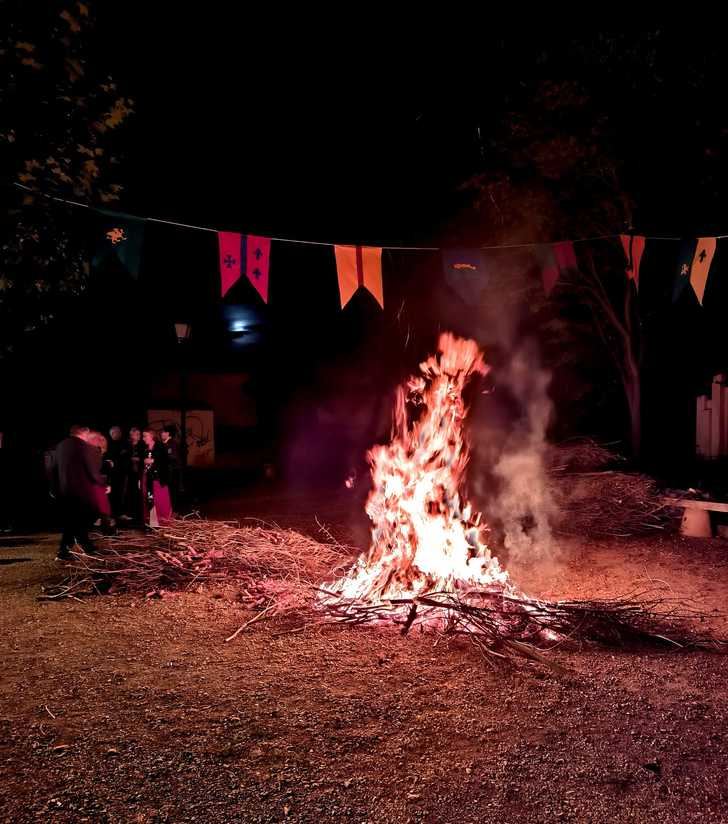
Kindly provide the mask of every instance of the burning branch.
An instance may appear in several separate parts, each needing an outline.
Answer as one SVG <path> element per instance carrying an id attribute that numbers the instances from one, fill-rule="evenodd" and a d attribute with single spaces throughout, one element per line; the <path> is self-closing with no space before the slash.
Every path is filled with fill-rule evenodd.
<path id="1" fill-rule="evenodd" d="M 520 592 L 484 542 L 487 530 L 461 492 L 469 453 L 463 429 L 466 412 L 462 393 L 470 377 L 488 371 L 476 344 L 447 334 L 440 336 L 437 354 L 420 365 L 420 375 L 410 379 L 398 396 L 391 442 L 369 452 L 373 483 L 366 509 L 373 523 L 369 553 L 361 556 L 344 577 L 322 588 L 319 605 L 330 618 L 352 624 L 391 622 L 401 625 L 404 636 L 416 625 L 450 636 L 466 636 L 489 660 L 523 657 L 543 663 L 542 649 L 573 642 L 598 642 L 603 644 L 650 643 L 705 646 L 717 643 L 692 631 L 686 621 L 698 614 L 682 608 L 677 601 L 641 594 L 616 600 L 542 602 Z M 638 518 L 646 518 L 644 507 L 634 506 Z"/>

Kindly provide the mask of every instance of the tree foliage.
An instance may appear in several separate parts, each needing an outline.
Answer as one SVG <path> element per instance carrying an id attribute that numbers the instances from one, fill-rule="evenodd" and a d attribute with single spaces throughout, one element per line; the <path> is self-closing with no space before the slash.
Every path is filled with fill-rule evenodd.
<path id="1" fill-rule="evenodd" d="M 720 161 L 728 136 L 728 121 L 714 102 L 719 92 L 710 67 L 720 63 L 720 41 L 708 33 L 696 51 L 681 52 L 682 34 L 657 30 L 635 34 L 597 34 L 536 49 L 521 75 L 505 81 L 500 99 L 489 98 L 488 110 L 472 106 L 468 113 L 479 145 L 479 157 L 461 187 L 469 202 L 458 223 L 470 243 L 511 243 L 611 235 L 631 230 L 644 233 L 709 232 L 711 212 L 719 213 Z M 579 245 L 580 273 L 560 283 L 547 308 L 536 294 L 541 286 L 535 278 L 518 279 L 510 270 L 497 288 L 517 293 L 532 316 L 538 317 L 550 368 L 574 367 L 577 362 L 612 363 L 614 370 L 608 385 L 621 388 L 629 421 L 628 440 L 636 454 L 640 449 L 640 370 L 644 341 L 634 284 L 625 278 L 625 261 L 616 241 L 608 251 L 603 244 Z M 687 204 L 674 202 L 671 216 L 663 204 L 671 190 L 701 193 Z"/>
<path id="2" fill-rule="evenodd" d="M 114 80 L 98 68 L 90 53 L 95 22 L 88 2 L 65 2 L 44 4 L 18 3 L 13 13 L 2 53 L 6 80 L 0 101 L 6 117 L 0 132 L 8 184 L 27 187 L 10 193 L 13 205 L 5 217 L 0 256 L 0 355 L 13 351 L 23 333 L 39 329 L 51 319 L 65 296 L 77 294 L 86 287 L 89 269 L 83 234 L 78 228 L 78 209 L 71 218 L 68 207 L 51 198 L 61 198 L 93 206 L 116 202 L 123 190 L 121 135 L 133 110 L 134 101 L 122 94 Z"/>

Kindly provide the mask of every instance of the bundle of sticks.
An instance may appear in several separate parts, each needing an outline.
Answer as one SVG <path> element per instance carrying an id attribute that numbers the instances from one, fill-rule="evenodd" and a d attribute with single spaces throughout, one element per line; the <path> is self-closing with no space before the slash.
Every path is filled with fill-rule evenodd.
<path id="1" fill-rule="evenodd" d="M 560 477 L 552 480 L 552 489 L 561 514 L 555 524 L 556 530 L 562 534 L 577 535 L 591 535 L 601 537 L 628 537 L 668 529 L 675 524 L 677 513 L 665 502 L 663 494 L 653 479 L 643 475 L 608 471 Z"/>
<path id="2" fill-rule="evenodd" d="M 413 597 L 363 601 L 351 600 L 325 588 L 321 581 L 336 580 L 351 563 L 353 551 L 326 534 L 327 541 L 322 543 L 297 532 L 268 525 L 241 527 L 235 523 L 190 518 L 174 521 L 150 533 L 105 539 L 98 554 L 74 553 L 65 581 L 44 591 L 43 599 L 76 598 L 95 592 L 125 592 L 149 597 L 171 591 L 199 589 L 207 585 L 235 587 L 237 600 L 256 612 L 229 640 L 254 621 L 281 615 L 299 615 L 304 625 L 337 621 L 345 624 L 390 623 L 400 626 L 405 634 L 414 626 L 434 631 L 447 638 L 465 637 L 491 662 L 524 658 L 559 669 L 544 653 L 554 647 L 590 642 L 616 646 L 630 646 L 648 643 L 684 647 L 718 648 L 722 643 L 696 631 L 697 623 L 708 616 L 674 598 L 664 597 L 649 591 L 611 600 L 541 602 L 498 585 L 489 590 L 426 593 Z"/>
<path id="3" fill-rule="evenodd" d="M 626 537 L 645 534 L 670 528 L 676 525 L 679 513 L 664 502 L 664 495 L 653 478 L 642 474 L 625 472 L 606 468 L 624 462 L 623 458 L 609 449 L 589 439 L 582 439 L 551 447 L 547 456 L 547 469 L 550 489 L 559 511 L 559 517 L 554 524 L 555 530 L 561 534 L 606 537 Z"/>
<path id="4" fill-rule="evenodd" d="M 551 475 L 598 471 L 624 462 L 624 458 L 606 445 L 601 444 L 589 438 L 575 438 L 555 444 L 549 445 L 546 455 L 546 464 L 547 470 Z"/>
<path id="5" fill-rule="evenodd" d="M 396 598 L 376 603 L 347 599 L 322 589 L 321 600 L 323 607 L 332 618 L 351 624 L 366 624 L 385 621 L 400 624 L 403 636 L 417 625 L 447 637 L 465 637 L 491 662 L 522 657 L 559 669 L 543 652 L 557 648 L 592 643 L 611 647 L 644 646 L 662 646 L 678 648 L 724 649 L 726 643 L 696 630 L 697 623 L 705 618 L 704 613 L 673 597 L 663 597 L 657 590 L 638 592 L 616 599 L 540 601 L 497 587 L 491 589 L 458 593 L 434 592 L 410 598 Z"/>
<path id="6" fill-rule="evenodd" d="M 314 601 L 314 587 L 318 582 L 346 566 L 351 560 L 351 551 L 337 542 L 327 533 L 327 542 L 323 543 L 291 530 L 268 525 L 243 527 L 234 522 L 187 518 L 173 521 L 149 533 L 104 539 L 98 554 L 73 553 L 66 580 L 61 584 L 47 590 L 42 597 L 49 599 L 78 596 L 92 592 L 125 592 L 149 597 L 171 591 L 189 590 L 211 584 L 236 586 L 237 600 L 247 606 L 265 608 L 272 614 L 296 611 Z"/>

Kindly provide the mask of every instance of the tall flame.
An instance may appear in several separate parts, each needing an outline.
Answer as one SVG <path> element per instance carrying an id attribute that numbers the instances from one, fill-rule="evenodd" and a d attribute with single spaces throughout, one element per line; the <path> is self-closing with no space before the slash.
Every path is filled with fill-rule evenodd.
<path id="1" fill-rule="evenodd" d="M 484 539 L 486 530 L 479 516 L 463 498 L 462 486 L 470 454 L 463 427 L 467 412 L 463 397 L 464 388 L 474 374 L 486 375 L 488 369 L 476 342 L 445 333 L 439 337 L 437 353 L 419 365 L 420 373 L 397 390 L 391 443 L 374 447 L 369 453 L 373 485 L 365 508 L 373 524 L 370 550 L 359 558 L 346 576 L 326 588 L 340 597 L 376 603 L 397 598 L 410 598 L 427 593 L 489 588 L 512 590 L 507 573 L 491 554 Z"/>

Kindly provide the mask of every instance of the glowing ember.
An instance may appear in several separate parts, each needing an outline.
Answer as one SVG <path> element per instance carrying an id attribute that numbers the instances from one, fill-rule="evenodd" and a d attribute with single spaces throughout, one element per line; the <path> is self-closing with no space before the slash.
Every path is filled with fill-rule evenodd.
<path id="1" fill-rule="evenodd" d="M 374 484 L 365 508 L 373 524 L 370 551 L 361 556 L 345 577 L 325 588 L 338 598 L 375 603 L 436 593 L 463 593 L 473 589 L 515 594 L 508 577 L 484 541 L 486 526 L 463 498 L 462 487 L 470 453 L 462 427 L 467 413 L 463 397 L 464 387 L 474 374 L 486 375 L 488 369 L 476 343 L 447 333 L 440 335 L 437 354 L 419 365 L 420 374 L 398 389 L 391 441 L 387 446 L 375 446 L 368 455 Z"/>

